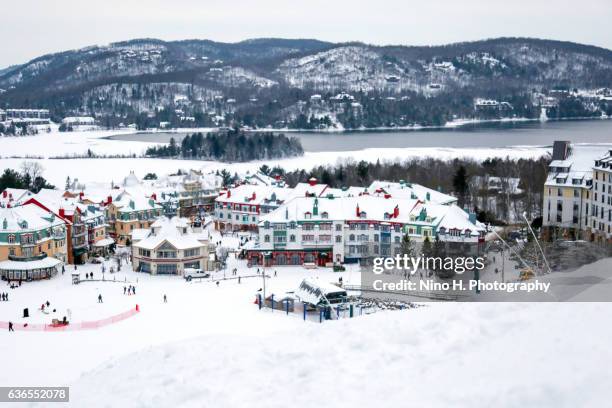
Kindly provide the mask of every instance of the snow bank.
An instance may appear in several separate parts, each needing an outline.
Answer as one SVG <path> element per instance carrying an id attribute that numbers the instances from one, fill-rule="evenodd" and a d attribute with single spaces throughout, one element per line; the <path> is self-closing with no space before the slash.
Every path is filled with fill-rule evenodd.
<path id="1" fill-rule="evenodd" d="M 199 407 L 211 402 L 216 407 L 236 407 L 256 404 L 268 407 L 311 407 L 329 404 L 348 406 L 409 406 L 446 407 L 603 406 L 608 398 L 608 385 L 612 376 L 601 364 L 612 359 L 612 352 L 606 343 L 612 334 L 612 328 L 597 319 L 610 313 L 608 304 L 435 304 L 429 307 L 408 311 L 383 313 L 351 320 L 304 324 L 302 329 L 272 334 L 260 332 L 260 336 L 207 336 L 153 348 L 102 365 L 72 385 L 71 401 L 81 406 L 166 406 Z M 289 319 L 279 313 L 276 317 L 281 325 Z"/>

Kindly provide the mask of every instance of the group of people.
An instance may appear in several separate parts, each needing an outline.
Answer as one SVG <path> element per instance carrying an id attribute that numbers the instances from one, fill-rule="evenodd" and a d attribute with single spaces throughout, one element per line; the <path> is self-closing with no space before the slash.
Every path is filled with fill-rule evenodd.
<path id="1" fill-rule="evenodd" d="M 93 279 L 94 277 L 94 276 L 93 272 L 89 272 L 91 273 L 86 273 L 85 275 L 86 279 Z"/>
<path id="2" fill-rule="evenodd" d="M 131 285 L 128 286 L 127 287 L 125 286 L 123 287 L 124 291 L 124 295 L 136 295 L 135 286 Z"/>
<path id="3" fill-rule="evenodd" d="M 2 292 L 0 295 L 0 301 L 8 301 L 9 299 L 9 294 L 5 292 Z"/>
<path id="4" fill-rule="evenodd" d="M 18 280 L 18 284 L 16 284 L 12 281 L 9 279 L 7 279 L 7 285 L 12 289 L 14 289 L 19 286 L 20 288 L 22 281 L 21 279 Z"/>

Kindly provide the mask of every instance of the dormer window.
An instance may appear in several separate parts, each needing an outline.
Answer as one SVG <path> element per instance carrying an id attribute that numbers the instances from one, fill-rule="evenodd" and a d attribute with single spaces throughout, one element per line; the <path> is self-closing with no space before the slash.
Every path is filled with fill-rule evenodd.
<path id="1" fill-rule="evenodd" d="M 310 219 L 312 218 L 312 214 L 311 212 L 307 212 L 304 214 L 304 218 L 306 219 Z"/>
<path id="2" fill-rule="evenodd" d="M 325 212 L 321 213 L 321 218 L 324 219 L 328 219 L 328 212 Z"/>
<path id="3" fill-rule="evenodd" d="M 361 211 L 359 215 L 359 218 L 364 219 L 367 217 L 367 213 L 365 211 Z"/>

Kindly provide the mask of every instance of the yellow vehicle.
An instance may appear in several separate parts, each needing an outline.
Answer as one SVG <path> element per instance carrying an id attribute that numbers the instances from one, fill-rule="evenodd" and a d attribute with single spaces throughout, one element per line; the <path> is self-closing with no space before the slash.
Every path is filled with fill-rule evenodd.
<path id="1" fill-rule="evenodd" d="M 519 276 L 519 280 L 523 281 L 528 280 L 534 277 L 535 275 L 532 269 L 530 268 L 526 268 L 522 269 Z"/>

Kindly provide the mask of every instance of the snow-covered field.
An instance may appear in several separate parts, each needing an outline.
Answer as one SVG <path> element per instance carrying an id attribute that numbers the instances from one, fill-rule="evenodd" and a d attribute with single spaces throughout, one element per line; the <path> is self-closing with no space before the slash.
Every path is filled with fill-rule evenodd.
<path id="1" fill-rule="evenodd" d="M 331 401 L 347 406 L 396 406 L 525 407 L 604 407 L 612 375 L 605 369 L 612 360 L 612 351 L 608 344 L 612 331 L 611 326 L 603 322 L 612 310 L 612 305 L 601 303 L 432 303 L 416 309 L 384 312 L 322 323 L 301 320 L 300 316 L 261 310 L 253 303 L 255 292 L 262 287 L 262 278 L 243 278 L 240 284 L 235 280 L 222 280 L 218 287 L 212 282 L 187 283 L 179 277 L 151 276 L 124 271 L 114 274 L 119 281 L 125 278 L 137 287 L 136 296 L 123 295 L 123 282 L 86 282 L 76 286 L 70 283 L 70 270 L 50 281 L 27 283 L 10 292 L 10 302 L 0 302 L 0 320 L 17 317 L 25 306 L 31 310 L 30 322 L 44 322 L 51 318 L 35 309 L 47 299 L 60 316 L 70 305 L 73 321 L 100 318 L 140 304 L 140 314 L 100 330 L 64 332 L 0 332 L 0 351 L 4 369 L 0 370 L 0 384 L 71 386 L 71 407 L 241 407 L 250 405 L 312 407 Z M 321 269 L 311 270 L 288 267 L 277 269 L 278 275 L 267 280 L 268 294 L 294 289 L 303 277 L 314 275 L 325 281 L 336 281 L 341 275 L 346 283 L 358 283 L 359 275 L 354 268 L 340 274 Z M 94 271 L 97 279 L 100 275 L 100 265 L 79 266 L 79 272 Z M 254 273 L 237 260 L 229 268 L 237 266 L 241 275 Z M 97 303 L 97 294 L 103 294 L 104 304 Z M 168 296 L 168 304 L 162 301 L 164 293 Z"/>
<path id="2" fill-rule="evenodd" d="M 536 158 L 548 153 L 549 149 L 545 147 L 528 146 L 508 148 L 446 148 L 442 147 L 408 148 L 373 148 L 356 151 L 330 152 L 306 152 L 303 157 L 232 164 L 216 162 L 188 160 L 115 158 L 102 159 L 52 159 L 50 158 L 77 155 L 84 156 L 89 148 L 96 155 L 142 155 L 147 147 L 160 143 L 106 139 L 108 136 L 121 133 L 121 131 L 93 131 L 61 133 L 54 131 L 26 137 L 0 137 L 0 172 L 7 168 L 18 169 L 24 161 L 36 161 L 43 165 L 45 178 L 56 186 L 63 186 L 67 177 L 78 178 L 80 183 L 119 181 L 133 170 L 140 179 L 148 172 L 167 174 L 182 169 L 196 169 L 213 170 L 226 168 L 231 172 L 253 172 L 265 163 L 271 167 L 278 165 L 288 170 L 301 169 L 308 170 L 319 165 L 334 164 L 339 161 L 352 160 L 356 161 L 365 160 L 370 162 L 403 160 L 422 157 L 434 157 L 442 159 L 467 158 L 482 160 L 491 157 Z M 135 132 L 126 129 L 123 133 Z"/>

